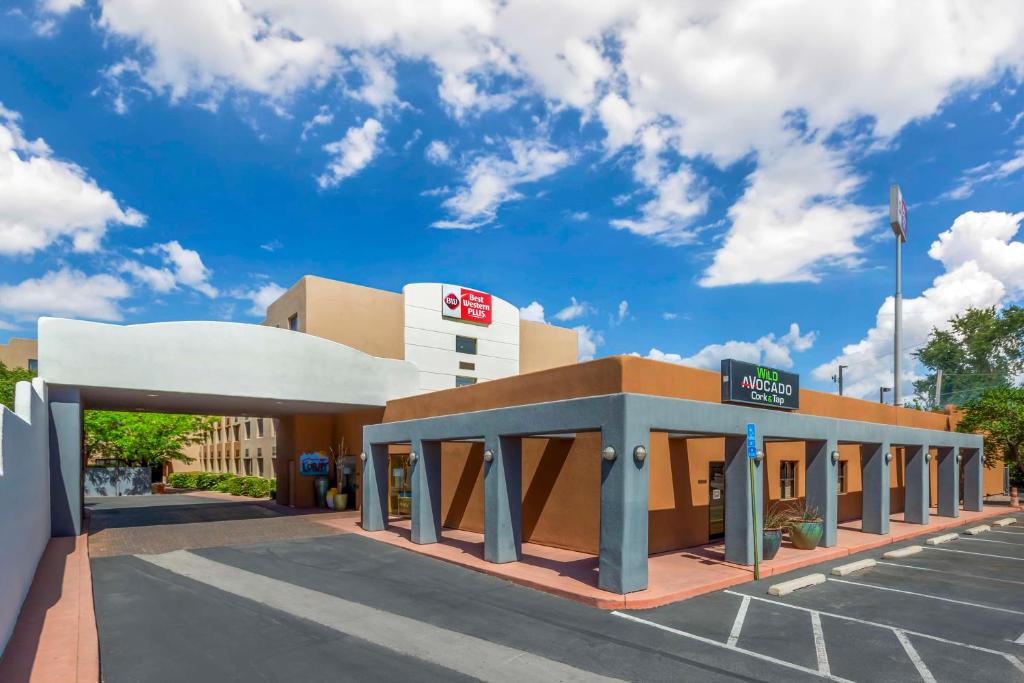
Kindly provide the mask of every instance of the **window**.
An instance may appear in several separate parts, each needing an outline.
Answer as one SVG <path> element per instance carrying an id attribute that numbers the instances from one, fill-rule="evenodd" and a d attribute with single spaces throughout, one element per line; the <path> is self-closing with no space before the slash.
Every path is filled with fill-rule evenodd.
<path id="1" fill-rule="evenodd" d="M 257 448 L 256 451 L 256 456 L 258 459 L 262 459 L 262 448 Z"/>
<path id="2" fill-rule="evenodd" d="M 456 387 L 460 387 L 465 386 L 472 385 L 477 383 L 477 378 L 470 377 L 464 376 L 456 376 Z"/>
<path id="3" fill-rule="evenodd" d="M 245 421 L 245 437 L 247 440 L 252 438 L 251 433 L 252 428 L 251 421 Z"/>
<path id="4" fill-rule="evenodd" d="M 277 456 L 277 449 L 276 445 L 272 447 L 272 456 L 275 460 Z"/>
<path id="5" fill-rule="evenodd" d="M 245 476 L 252 476 L 252 465 L 251 460 L 244 460 L 244 472 Z"/>
<path id="6" fill-rule="evenodd" d="M 236 424 L 235 426 L 234 424 L 234 432 L 233 436 L 235 441 L 239 441 L 240 439 L 240 425 Z"/>
<path id="7" fill-rule="evenodd" d="M 261 458 L 257 460 L 258 476 L 261 477 L 265 477 L 264 462 Z"/>
<path id="8" fill-rule="evenodd" d="M 840 494 L 847 493 L 847 487 L 848 483 L 847 474 L 847 467 L 848 461 L 842 460 L 838 463 L 837 474 L 838 479 L 837 484 L 838 493 Z"/>
<path id="9" fill-rule="evenodd" d="M 797 497 L 796 475 L 797 461 L 782 461 L 780 471 L 780 499 L 791 499 Z"/>
<path id="10" fill-rule="evenodd" d="M 475 363 L 470 362 L 460 361 L 459 364 L 459 370 L 475 370 Z"/>
<path id="11" fill-rule="evenodd" d="M 257 437 L 264 437 L 264 418 L 257 418 Z"/>
<path id="12" fill-rule="evenodd" d="M 246 448 L 244 452 L 244 455 L 247 460 L 250 456 L 250 452 L 248 448 Z"/>
<path id="13" fill-rule="evenodd" d="M 288 318 L 288 329 L 292 331 L 299 331 L 298 313 L 295 313 Z"/>
<path id="14" fill-rule="evenodd" d="M 456 345 L 455 350 L 460 353 L 477 355 L 477 340 L 476 338 L 461 336 L 456 336 Z"/>
<path id="15" fill-rule="evenodd" d="M 30 372 L 38 373 L 38 359 L 28 359 L 27 367 Z"/>

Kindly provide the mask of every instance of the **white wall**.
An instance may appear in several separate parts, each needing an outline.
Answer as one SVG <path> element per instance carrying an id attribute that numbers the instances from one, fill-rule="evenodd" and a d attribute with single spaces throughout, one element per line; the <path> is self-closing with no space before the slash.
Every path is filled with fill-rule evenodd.
<path id="1" fill-rule="evenodd" d="M 486 326 L 444 318 L 442 314 L 442 283 L 416 283 L 403 287 L 405 360 L 415 365 L 420 370 L 419 389 L 424 392 L 455 387 L 457 374 L 483 381 L 519 374 L 519 309 L 508 302 L 492 295 L 492 323 Z M 455 351 L 456 335 L 477 338 L 477 355 L 460 354 Z M 475 370 L 459 369 L 459 361 L 474 363 Z"/>
<path id="2" fill-rule="evenodd" d="M 49 435 L 45 384 L 38 378 L 31 383 L 21 381 L 16 388 L 15 412 L 0 405 L 0 653 L 4 649 L 13 631 L 22 604 L 30 588 L 37 565 L 50 537 Z"/>

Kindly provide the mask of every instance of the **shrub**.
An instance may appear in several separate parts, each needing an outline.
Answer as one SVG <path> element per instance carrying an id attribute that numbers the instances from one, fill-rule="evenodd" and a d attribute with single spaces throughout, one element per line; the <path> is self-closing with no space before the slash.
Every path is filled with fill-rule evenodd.
<path id="1" fill-rule="evenodd" d="M 238 476 L 228 473 L 194 472 L 181 472 L 169 474 L 167 484 L 175 488 L 202 490 L 213 490 L 234 495 L 254 497 L 273 497 L 276 493 L 276 480 L 250 476 Z"/>

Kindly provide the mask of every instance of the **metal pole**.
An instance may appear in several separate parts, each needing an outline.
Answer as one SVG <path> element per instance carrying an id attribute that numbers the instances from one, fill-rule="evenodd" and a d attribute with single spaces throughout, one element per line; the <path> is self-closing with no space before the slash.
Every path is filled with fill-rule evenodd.
<path id="1" fill-rule="evenodd" d="M 942 384 L 943 376 L 943 371 L 941 368 L 937 370 L 936 384 L 935 395 L 935 402 L 937 407 L 942 408 L 941 397 Z"/>
<path id="2" fill-rule="evenodd" d="M 902 279 L 901 275 L 902 265 L 901 261 L 902 241 L 902 236 L 896 234 L 896 267 L 894 321 L 894 363 L 893 406 L 901 405 L 901 364 L 902 342 Z"/>
<path id="3" fill-rule="evenodd" d="M 839 395 L 843 397 L 843 369 L 848 366 L 839 365 L 838 374 L 838 383 Z"/>
<path id="4" fill-rule="evenodd" d="M 748 458 L 751 499 L 751 509 L 753 533 L 754 567 L 754 580 L 760 580 L 760 554 L 758 550 L 758 536 L 763 535 L 763 531 L 757 523 L 757 516 L 756 506 L 757 502 L 755 480 L 755 458 Z"/>

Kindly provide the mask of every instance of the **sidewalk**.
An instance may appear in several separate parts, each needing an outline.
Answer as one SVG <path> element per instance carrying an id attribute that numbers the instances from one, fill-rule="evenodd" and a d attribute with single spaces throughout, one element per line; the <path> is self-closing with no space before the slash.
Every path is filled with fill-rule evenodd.
<path id="1" fill-rule="evenodd" d="M 720 542 L 651 556 L 648 562 L 649 583 L 647 589 L 621 596 L 597 588 L 598 558 L 594 555 L 528 543 L 522 545 L 523 561 L 499 564 L 483 560 L 483 534 L 442 528 L 443 541 L 435 544 L 419 545 L 410 541 L 410 520 L 392 519 L 387 530 L 379 532 L 364 532 L 357 517 L 341 519 L 325 519 L 319 522 L 342 530 L 508 580 L 512 582 L 603 609 L 643 609 L 656 607 L 753 580 L 753 567 L 724 562 L 724 547 Z M 836 546 L 808 551 L 795 549 L 786 541 L 775 559 L 762 563 L 761 576 L 767 577 L 905 540 L 915 536 L 931 535 L 943 530 L 984 519 L 1006 516 L 1020 510 L 1004 506 L 986 506 L 982 512 L 961 511 L 959 518 L 937 517 L 933 514 L 928 525 L 909 524 L 902 521 L 902 513 L 893 515 L 888 535 L 861 533 L 859 521 L 840 524 Z"/>

